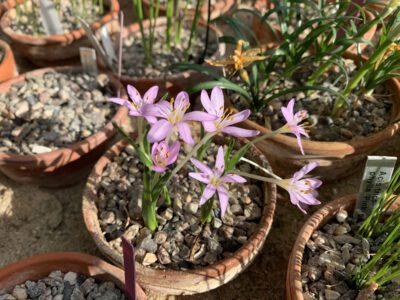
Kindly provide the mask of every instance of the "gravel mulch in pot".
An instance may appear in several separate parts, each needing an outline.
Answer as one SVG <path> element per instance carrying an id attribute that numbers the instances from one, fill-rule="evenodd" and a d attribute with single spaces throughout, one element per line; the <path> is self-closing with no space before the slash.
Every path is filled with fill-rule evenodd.
<path id="1" fill-rule="evenodd" d="M 261 125 L 274 130 L 279 128 L 285 124 L 285 120 L 281 112 L 281 107 L 286 106 L 289 99 L 294 96 L 297 99 L 294 110 L 296 112 L 300 110 L 307 110 L 310 116 L 309 121 L 311 125 L 309 133 L 311 140 L 320 141 L 342 141 L 351 139 L 357 137 L 369 136 L 382 130 L 390 124 L 390 115 L 392 104 L 390 92 L 384 84 L 375 89 L 372 97 L 367 96 L 360 92 L 351 93 L 348 100 L 349 105 L 341 116 L 337 117 L 331 117 L 333 106 L 337 96 L 329 92 L 321 91 L 312 91 L 308 93 L 299 92 L 280 97 L 270 102 L 261 112 L 251 115 L 251 119 Z M 294 73 L 293 79 L 286 79 L 279 84 L 280 90 L 304 86 L 308 77 L 315 71 L 315 66 L 310 65 L 309 70 L 305 69 Z M 339 92 L 343 89 L 345 79 L 338 69 L 334 68 L 333 70 L 324 75 L 321 81 L 322 87 L 330 89 Z M 357 68 L 353 60 L 345 59 L 345 64 L 350 77 L 356 73 Z M 246 103 L 238 97 L 233 97 L 232 100 L 235 106 L 240 108 L 247 107 Z"/>
<path id="2" fill-rule="evenodd" d="M 70 1 L 66 0 L 60 0 L 60 8 L 56 7 L 64 33 L 70 32 L 80 28 L 81 26 L 78 19 L 80 17 L 90 24 L 101 18 L 100 9 L 100 5 L 94 5 L 94 1 L 87 1 L 77 2 L 74 9 Z M 12 21 L 11 21 L 10 26 L 13 31 L 19 34 L 39 36 L 37 35 L 46 35 L 42 19 L 40 15 L 39 6 L 39 1 L 30 1 L 24 0 L 25 4 L 21 3 L 19 6 L 22 15 L 18 17 L 16 9 L 11 10 L 9 15 Z M 109 9 L 104 6 L 105 13 Z"/>
<path id="3" fill-rule="evenodd" d="M 1 128 L 0 151 L 19 154 L 37 154 L 50 152 L 58 148 L 66 146 L 86 138 L 103 128 L 116 112 L 115 106 L 109 105 L 109 97 L 114 95 L 109 79 L 104 73 L 95 77 L 82 73 L 61 73 L 50 71 L 40 76 L 28 74 L 25 80 L 14 83 L 7 92 L 0 95 L 0 120 Z"/>
<path id="4" fill-rule="evenodd" d="M 123 56 L 122 75 L 136 78 L 141 77 L 152 79 L 150 78 L 160 77 L 173 74 L 168 68 L 171 64 L 185 62 L 184 52 L 189 40 L 190 31 L 190 27 L 182 30 L 181 37 L 181 43 L 177 44 L 173 43 L 174 37 L 173 32 L 171 39 L 171 50 L 167 49 L 166 36 L 166 27 L 164 26 L 156 29 L 152 55 L 152 64 L 145 64 L 145 56 L 140 32 L 130 33 L 124 40 Z M 189 52 L 189 62 L 195 62 L 204 52 L 205 30 L 200 30 L 195 36 L 192 41 L 192 46 Z M 217 40 L 212 37 L 216 35 L 210 29 L 209 47 L 208 45 L 207 58 L 217 52 L 218 46 Z"/>
<path id="5" fill-rule="evenodd" d="M 5 300 L 45 299 L 61 300 L 68 299 L 82 300 L 85 299 L 90 300 L 94 299 L 101 300 L 122 300 L 126 299 L 125 294 L 112 282 L 106 282 L 100 283 L 91 278 L 84 275 L 71 272 L 64 273 L 60 271 L 52 271 L 47 277 L 37 281 L 27 281 L 23 284 L 16 286 L 11 290 L 7 291 L 0 291 L 0 299 Z"/>
<path id="6" fill-rule="evenodd" d="M 314 232 L 310 240 L 307 242 L 303 257 L 302 272 L 302 282 L 304 299 L 325 299 L 329 300 L 340 299 L 353 299 L 357 296 L 358 292 L 352 284 L 351 278 L 357 268 L 367 263 L 373 256 L 386 238 L 386 236 L 381 236 L 374 240 L 355 237 L 355 235 L 362 222 L 351 218 L 346 210 L 341 210 L 328 223 L 318 230 Z M 375 299 L 394 299 L 400 295 L 400 281 L 397 279 L 392 281 L 389 285 L 375 292 Z"/>
<path id="7" fill-rule="evenodd" d="M 97 187 L 99 216 L 100 225 L 111 246 L 122 253 L 120 236 L 123 235 L 134 243 L 136 250 L 136 257 L 139 262 L 146 266 L 184 270 L 211 264 L 225 257 L 229 256 L 243 245 L 256 229 L 262 214 L 264 198 L 262 187 L 251 181 L 245 184 L 237 185 L 231 185 L 229 189 L 229 204 L 224 219 L 220 219 L 219 203 L 215 199 L 213 211 L 215 217 L 210 224 L 202 226 L 199 219 L 200 214 L 199 199 L 202 193 L 201 184 L 195 180 L 191 180 L 187 175 L 189 171 L 193 171 L 193 167 L 190 163 L 176 176 L 172 179 L 169 185 L 169 191 L 172 202 L 172 208 L 161 203 L 157 212 L 157 217 L 159 224 L 158 230 L 154 233 L 143 226 L 141 213 L 142 177 L 143 166 L 140 164 L 133 148 L 129 146 L 105 168 L 102 179 Z M 205 156 L 208 164 L 213 165 L 218 146 L 212 143 Z M 256 172 L 248 164 L 240 164 L 239 168 L 248 172 Z"/>

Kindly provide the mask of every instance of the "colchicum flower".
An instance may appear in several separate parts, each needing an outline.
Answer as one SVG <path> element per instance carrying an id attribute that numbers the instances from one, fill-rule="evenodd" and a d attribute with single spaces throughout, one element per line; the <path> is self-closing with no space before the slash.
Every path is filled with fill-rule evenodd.
<path id="1" fill-rule="evenodd" d="M 211 101 L 206 91 L 202 89 L 201 96 L 201 100 L 202 104 L 205 109 L 210 115 L 214 115 L 216 119 L 212 121 L 204 121 L 203 124 L 205 131 L 210 132 L 221 132 L 237 137 L 252 137 L 258 135 L 260 131 L 254 130 L 250 130 L 244 129 L 237 127 L 231 125 L 241 122 L 245 120 L 250 116 L 251 112 L 249 109 L 233 114 L 232 111 L 224 109 L 224 96 L 222 90 L 218 87 L 213 87 L 211 94 Z"/>
<path id="2" fill-rule="evenodd" d="M 295 102 L 295 98 L 292 98 L 289 102 L 287 107 L 282 107 L 281 110 L 284 117 L 287 123 L 279 130 L 282 133 L 291 133 L 295 135 L 302 154 L 305 154 L 302 146 L 301 135 L 309 137 L 308 133 L 309 122 L 302 122 L 309 117 L 307 111 L 303 110 L 299 111 L 295 115 L 293 110 Z"/>
<path id="3" fill-rule="evenodd" d="M 163 141 L 159 143 L 154 143 L 152 147 L 151 156 L 153 163 L 152 170 L 156 172 L 160 172 L 161 173 L 165 171 L 169 165 L 173 164 L 177 159 L 180 149 L 180 145 L 178 141 L 174 142 L 170 147 L 165 141 Z"/>
<path id="4" fill-rule="evenodd" d="M 173 99 L 169 102 L 165 101 L 161 101 L 153 105 L 148 105 L 142 110 L 145 116 L 157 117 L 161 119 L 153 124 L 148 134 L 148 141 L 151 143 L 158 142 L 165 139 L 175 127 L 177 128 L 181 139 L 188 144 L 195 144 L 191 134 L 190 126 L 186 122 L 193 121 L 211 121 L 217 118 L 205 112 L 195 111 L 187 113 L 186 112 L 190 105 L 189 100 L 189 95 L 185 92 L 181 92 L 177 95 L 176 100 Z"/>
<path id="5" fill-rule="evenodd" d="M 223 183 L 242 183 L 246 182 L 246 179 L 238 175 L 234 174 L 228 174 L 224 175 L 225 165 L 223 147 L 219 147 L 214 168 L 215 169 L 210 169 L 208 166 L 194 158 L 191 158 L 191 161 L 197 169 L 198 168 L 202 173 L 189 172 L 189 176 L 207 185 L 201 197 L 200 201 L 200 205 L 202 205 L 208 200 L 217 192 L 220 204 L 221 212 L 221 217 L 223 217 L 226 211 L 228 203 L 228 190 L 224 187 Z"/>
<path id="6" fill-rule="evenodd" d="M 220 67 L 224 67 L 225 70 L 229 78 L 236 74 L 238 70 L 242 79 L 247 82 L 249 81 L 249 77 L 247 71 L 244 69 L 253 63 L 253 62 L 258 61 L 265 60 L 268 56 L 259 56 L 259 54 L 263 52 L 263 48 L 254 48 L 243 51 L 242 48 L 247 43 L 243 40 L 239 40 L 234 51 L 233 55 L 231 55 L 227 58 L 222 60 L 205 60 L 209 65 Z"/>
<path id="7" fill-rule="evenodd" d="M 321 186 L 322 182 L 318 179 L 314 178 L 304 178 L 304 176 L 318 166 L 320 164 L 317 162 L 312 162 L 305 166 L 299 171 L 294 174 L 292 178 L 288 179 L 277 180 L 276 184 L 288 191 L 290 198 L 290 200 L 293 205 L 297 205 L 302 212 L 305 213 L 308 205 L 319 205 L 321 202 L 316 199 L 318 195 L 317 188 Z"/>
<path id="8" fill-rule="evenodd" d="M 144 94 L 143 99 L 137 89 L 131 85 L 127 85 L 127 90 L 129 97 L 131 101 L 119 98 L 111 98 L 110 101 L 114 103 L 128 107 L 130 116 L 143 116 L 143 108 L 147 105 L 153 104 L 157 96 L 159 88 L 158 86 L 153 86 Z M 156 122 L 158 120 L 154 117 L 150 116 L 145 116 L 146 120 L 151 124 Z"/>

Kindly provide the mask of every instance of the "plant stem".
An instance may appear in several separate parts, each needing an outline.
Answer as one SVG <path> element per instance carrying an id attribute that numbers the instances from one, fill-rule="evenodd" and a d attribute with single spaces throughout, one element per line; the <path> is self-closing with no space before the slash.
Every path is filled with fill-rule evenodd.
<path id="1" fill-rule="evenodd" d="M 199 19 L 201 11 L 200 8 L 201 8 L 202 0 L 197 0 L 194 18 L 192 23 L 191 30 L 189 38 L 188 45 L 184 52 L 185 61 L 187 62 L 189 58 L 189 53 L 192 43 L 192 41 L 196 32 L 197 26 Z"/>
<path id="2" fill-rule="evenodd" d="M 273 177 L 278 180 L 282 180 L 283 179 L 271 172 L 267 169 L 248 159 L 244 157 L 243 156 L 240 160 L 249 164 L 250 164 L 255 167 L 261 170 L 267 174 Z"/>
<path id="3" fill-rule="evenodd" d="M 212 210 L 215 196 L 214 198 L 214 196 L 201 206 L 201 215 L 200 220 L 202 224 L 206 224 L 211 222 L 213 217 Z"/>
<path id="4" fill-rule="evenodd" d="M 202 145 L 206 144 L 208 140 L 212 138 L 213 136 L 217 134 L 217 132 L 208 132 L 203 138 L 190 152 L 173 170 L 167 182 L 166 181 L 166 185 L 172 177 L 179 172 L 182 167 L 188 162 L 190 158 L 197 154 L 197 152 L 200 148 Z"/>
<path id="5" fill-rule="evenodd" d="M 246 172 L 238 171 L 231 172 L 241 176 L 257 180 L 270 183 L 277 184 L 278 184 L 278 180 L 277 179 L 269 178 L 262 176 L 251 174 Z"/>
<path id="6" fill-rule="evenodd" d="M 147 40 L 144 31 L 143 21 L 144 19 L 143 14 L 142 1 L 140 0 L 132 0 L 134 9 L 137 16 L 140 30 L 142 39 L 142 45 L 144 50 L 145 58 L 145 62 L 147 63 L 151 63 L 151 56 L 149 52 L 150 50 L 147 44 Z"/>
<path id="7" fill-rule="evenodd" d="M 167 48 L 170 52 L 171 48 L 171 34 L 172 24 L 172 20 L 174 9 L 174 0 L 168 0 L 167 5 L 167 10 L 166 14 L 167 18 L 167 23 L 166 38 L 166 42 Z"/>
<path id="8" fill-rule="evenodd" d="M 156 217 L 156 201 L 152 201 L 151 196 L 150 195 L 150 199 L 147 199 L 146 193 L 143 194 L 142 207 L 142 216 L 145 224 L 147 228 L 151 230 L 153 232 L 157 229 L 158 225 L 158 223 Z"/>
<path id="9" fill-rule="evenodd" d="M 203 63 L 205 58 L 207 54 L 209 42 L 210 23 L 211 17 L 211 0 L 208 0 L 207 20 L 206 27 L 205 45 L 204 50 L 202 55 L 199 59 L 199 62 L 197 63 L 201 64 Z"/>

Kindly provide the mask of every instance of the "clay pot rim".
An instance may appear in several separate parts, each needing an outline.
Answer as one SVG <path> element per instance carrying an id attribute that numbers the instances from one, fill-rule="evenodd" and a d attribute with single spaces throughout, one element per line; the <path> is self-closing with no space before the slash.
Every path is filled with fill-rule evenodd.
<path id="1" fill-rule="evenodd" d="M 8 10 L 4 12 L 0 19 L 0 27 L 6 35 L 8 35 L 12 40 L 16 40 L 23 43 L 35 45 L 44 45 L 54 43 L 69 43 L 74 40 L 79 39 L 87 34 L 82 27 L 67 33 L 55 35 L 47 35 L 35 36 L 24 34 L 20 34 L 13 31 L 9 25 L 10 18 L 9 15 L 9 11 L 15 7 L 15 3 L 10 3 L 6 2 L 9 6 Z M 120 8 L 118 0 L 110 0 L 111 7 L 109 12 L 104 15 L 100 20 L 96 21 L 90 25 L 91 30 L 94 31 L 111 21 L 114 17 L 119 12 Z M 17 1 L 21 0 L 14 0 Z"/>
<path id="2" fill-rule="evenodd" d="M 83 140 L 73 143 L 66 147 L 59 148 L 50 152 L 39 154 L 33 154 L 25 155 L 10 153 L 0 152 L 0 165 L 5 164 L 35 165 L 39 162 L 46 162 L 51 161 L 59 157 L 69 157 L 69 159 L 64 161 L 61 165 L 54 167 L 54 166 L 47 169 L 49 172 L 53 169 L 59 168 L 78 159 L 84 154 L 89 152 L 115 133 L 112 121 L 117 122 L 122 119 L 127 115 L 128 109 L 124 106 L 120 106 L 112 119 L 99 130 Z M 63 73 L 64 72 L 78 72 L 83 69 L 79 66 L 63 66 L 61 67 L 51 67 L 39 69 L 20 75 L 6 82 L 0 84 L 0 89 L 4 86 L 9 86 L 17 82 L 25 79 L 26 75 L 40 75 L 52 71 Z M 121 98 L 127 98 L 126 94 L 122 84 L 109 72 L 102 72 L 108 75 L 109 78 L 114 89 L 121 91 Z"/>
<path id="3" fill-rule="evenodd" d="M 211 8 L 212 10 L 216 10 L 221 9 L 221 14 L 224 13 L 226 13 L 235 3 L 235 1 L 233 0 L 217 0 L 216 3 L 212 4 Z M 164 13 L 162 12 L 166 12 L 166 4 L 160 4 L 159 12 Z M 142 0 L 143 3 L 148 6 L 150 5 L 150 1 L 148 0 Z M 188 12 L 194 11 L 196 9 L 192 8 L 187 10 L 189 11 Z M 206 4 L 205 2 L 203 6 L 207 6 L 207 2 Z"/>
<path id="4" fill-rule="evenodd" d="M 354 193 L 340 197 L 326 204 L 311 216 L 302 227 L 298 234 L 290 255 L 288 265 L 286 277 L 286 287 L 287 299 L 293 299 L 302 300 L 304 299 L 303 295 L 301 279 L 301 270 L 304 251 L 307 241 L 311 238 L 312 234 L 331 219 L 332 219 L 337 212 L 342 209 L 353 211 L 357 200 L 357 194 Z"/>
<path id="5" fill-rule="evenodd" d="M 47 253 L 38 254 L 28 257 L 22 259 L 12 263 L 0 269 L 0 287 L 3 279 L 7 280 L 7 276 L 22 272 L 25 276 L 20 276 L 19 280 L 21 280 L 20 284 L 29 279 L 30 274 L 29 270 L 36 269 L 41 265 L 46 265 L 63 261 L 76 264 L 77 265 L 88 266 L 88 273 L 83 275 L 91 277 L 95 277 L 101 274 L 108 274 L 112 277 L 112 281 L 118 286 L 118 288 L 124 292 L 124 282 L 125 282 L 123 270 L 110 264 L 103 260 L 95 256 L 78 252 L 51 252 Z M 143 299 L 144 292 L 136 282 L 139 298 L 139 299 Z M 67 268 L 61 271 L 66 272 Z M 9 286 L 4 288 L 10 288 Z"/>
<path id="6" fill-rule="evenodd" d="M 4 62 L 5 61 L 11 58 L 12 52 L 11 48 L 8 43 L 0 39 L 0 48 L 4 50 L 4 56 L 2 60 L 1 59 L 0 64 L 1 66 Z"/>
<path id="7" fill-rule="evenodd" d="M 155 81 L 162 81 L 168 79 L 168 80 L 181 79 L 183 74 L 189 74 L 197 72 L 193 70 L 189 70 L 171 74 L 172 75 L 167 75 L 156 77 L 147 78 L 145 77 L 134 77 L 126 75 L 121 75 L 121 81 L 126 82 L 134 80 L 140 84 L 141 81 L 146 81 L 150 80 Z M 135 33 L 139 32 L 139 23 L 136 22 L 124 27 L 123 30 L 123 36 L 125 37 Z M 226 45 L 223 43 L 218 43 L 218 50 L 210 57 L 215 57 L 219 53 L 226 53 Z M 162 27 L 166 26 L 167 18 L 164 16 L 159 16 L 157 19 L 157 27 Z M 223 34 L 215 25 L 211 24 L 209 26 L 211 30 L 217 37 Z M 143 23 L 144 28 L 147 28 L 149 25 L 149 21 L 147 18 Z M 199 20 L 199 25 L 202 27 L 206 27 L 206 23 L 202 20 Z"/>
<path id="8" fill-rule="evenodd" d="M 183 271 L 179 270 L 159 269 L 144 266 L 136 261 L 136 266 L 139 276 L 138 280 L 144 285 L 146 285 L 142 277 L 146 276 L 159 276 L 163 278 L 178 276 L 186 279 L 200 277 L 204 280 L 210 278 L 225 282 L 224 278 L 220 279 L 227 271 L 241 265 L 242 263 L 246 263 L 246 257 L 257 250 L 261 251 L 262 247 L 271 228 L 276 207 L 277 198 L 276 200 L 277 188 L 275 184 L 265 183 L 263 191 L 264 197 L 264 204 L 262 217 L 257 226 L 257 230 L 250 237 L 247 242 L 243 245 L 231 256 L 220 260 L 213 264 L 204 267 Z M 88 178 L 83 195 L 82 209 L 85 226 L 95 242 L 99 250 L 116 264 L 120 264 L 117 258 L 121 255 L 109 245 L 101 231 L 97 215 L 98 210 L 96 204 L 97 197 L 94 186 L 101 176 L 107 164 L 127 146 L 127 142 L 121 139 L 99 159 Z M 194 294 L 193 290 L 189 289 L 179 289 L 180 293 L 185 295 Z M 256 147 L 252 147 L 253 151 L 262 157 L 265 157 Z M 253 261 L 254 257 L 247 262 L 247 267 Z M 206 291 L 201 289 L 200 293 Z M 229 277 L 227 282 L 231 280 Z M 167 287 L 161 286 L 165 289 Z"/>
<path id="9" fill-rule="evenodd" d="M 400 121 L 388 124 L 385 128 L 378 132 L 368 136 L 363 136 L 357 137 L 344 141 L 315 141 L 306 139 L 302 139 L 302 143 L 305 153 L 310 152 L 311 154 L 313 149 L 320 149 L 335 154 L 339 149 L 343 149 L 349 151 L 354 148 L 358 148 L 364 146 L 366 140 L 371 142 L 376 141 L 382 141 L 394 135 L 400 128 Z M 391 122 L 400 119 L 400 100 L 396 98 L 400 98 L 400 84 L 398 80 L 394 78 L 391 78 L 382 84 L 386 85 L 390 90 L 395 92 L 392 96 Z M 297 138 L 281 134 L 280 134 L 270 138 L 276 141 L 286 144 L 293 148 L 298 147 Z M 246 120 L 242 123 L 250 127 L 257 129 L 263 134 L 271 133 L 272 131 L 251 120 Z M 353 59 L 358 56 L 350 52 L 346 52 L 345 56 Z M 367 59 L 364 55 L 362 59 Z M 234 108 L 235 111 L 238 111 Z"/>

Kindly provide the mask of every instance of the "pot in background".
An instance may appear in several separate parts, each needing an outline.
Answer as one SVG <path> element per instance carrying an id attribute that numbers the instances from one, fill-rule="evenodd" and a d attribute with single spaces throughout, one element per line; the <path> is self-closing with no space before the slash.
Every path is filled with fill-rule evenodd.
<path id="1" fill-rule="evenodd" d="M 47 153 L 31 155 L 22 155 L 0 152 L 0 171 L 15 181 L 22 182 L 32 183 L 47 187 L 58 187 L 71 185 L 86 177 L 94 164 L 112 144 L 117 132 L 110 121 L 102 129 L 85 139 L 68 146 Z M 24 80 L 27 75 L 35 75 L 39 76 L 47 72 L 52 71 L 60 72 L 81 71 L 81 67 L 75 67 L 65 66 L 67 67 L 45 68 L 30 72 L 19 76 L 0 85 L 0 93 L 6 92 L 12 84 Z M 121 105 L 112 119 L 120 126 L 126 118 L 128 109 Z M 116 79 L 112 75 L 108 74 L 116 95 L 119 90 L 123 98 L 127 96 L 121 83 Z"/>
<path id="2" fill-rule="evenodd" d="M 14 56 L 10 47 L 7 43 L 1 40 L 0 41 L 0 48 L 4 50 L 4 56 L 2 60 L 0 62 L 0 83 L 4 81 L 6 81 L 18 75 L 17 67 L 15 61 Z"/>
<path id="3" fill-rule="evenodd" d="M 73 252 L 53 252 L 33 256 L 28 258 L 25 258 L 0 269 L 0 290 L 6 290 L 11 289 L 15 286 L 23 283 L 29 280 L 36 281 L 46 277 L 53 271 L 72 272 L 78 273 L 86 276 L 95 278 L 96 280 L 113 282 L 122 291 L 124 291 L 124 271 L 96 257 L 81 253 Z M 141 287 L 136 282 L 136 288 L 138 300 L 146 300 L 147 298 Z"/>
<path id="4" fill-rule="evenodd" d="M 79 47 L 91 47 L 91 43 L 87 37 L 84 29 L 82 28 L 64 34 L 56 35 L 31 36 L 14 32 L 9 25 L 11 21 L 11 15 L 15 7 L 15 0 L 7 0 L 6 4 L 9 8 L 0 19 L 0 27 L 3 32 L 12 42 L 12 46 L 20 55 L 28 59 L 34 64 L 38 66 L 57 66 L 70 64 L 79 62 Z M 110 11 L 99 20 L 90 25 L 92 31 L 94 32 L 117 17 L 119 10 L 119 2 L 116 0 L 110 0 Z M 18 0 L 21 4 L 23 0 Z"/>

